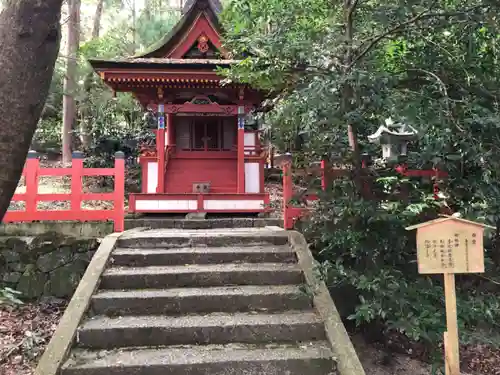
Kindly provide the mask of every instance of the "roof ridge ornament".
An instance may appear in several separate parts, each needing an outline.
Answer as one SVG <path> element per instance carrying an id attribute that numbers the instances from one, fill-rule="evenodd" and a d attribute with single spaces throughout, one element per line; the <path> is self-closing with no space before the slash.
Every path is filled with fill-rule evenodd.
<path id="1" fill-rule="evenodd" d="M 199 51 L 203 54 L 207 53 L 210 47 L 209 46 L 209 37 L 204 33 L 203 33 L 198 37 L 197 41 L 198 41 L 197 47 Z"/>

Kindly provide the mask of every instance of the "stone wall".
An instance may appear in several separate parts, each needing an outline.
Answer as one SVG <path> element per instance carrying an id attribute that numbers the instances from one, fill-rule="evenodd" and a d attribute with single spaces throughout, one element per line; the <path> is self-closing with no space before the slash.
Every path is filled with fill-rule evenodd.
<path id="1" fill-rule="evenodd" d="M 34 299 L 44 296 L 49 296 L 61 298 L 71 298 L 93 255 L 99 244 L 98 239 L 94 238 L 81 239 L 52 232 L 30 237 L 0 237 L 0 285 L 7 286 L 19 291 L 24 299 Z"/>
<path id="2" fill-rule="evenodd" d="M 90 238 L 102 238 L 109 234 L 113 233 L 113 222 L 94 222 L 48 221 L 38 222 L 0 223 L 0 236 L 36 236 L 50 232 L 56 232 L 68 236 L 72 236 Z"/>

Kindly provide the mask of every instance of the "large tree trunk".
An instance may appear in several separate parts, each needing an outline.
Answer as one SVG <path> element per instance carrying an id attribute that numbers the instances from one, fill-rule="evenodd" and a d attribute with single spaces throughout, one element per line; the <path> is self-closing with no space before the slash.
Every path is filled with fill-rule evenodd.
<path id="1" fill-rule="evenodd" d="M 67 49 L 66 53 L 67 57 L 66 73 L 64 79 L 63 114 L 62 137 L 62 148 L 63 162 L 71 162 L 72 137 L 73 127 L 76 115 L 76 103 L 74 97 L 77 87 L 76 83 L 77 63 L 77 54 L 79 46 L 80 32 L 80 10 L 81 0 L 68 0 L 68 11 L 69 15 L 68 24 L 68 32 Z"/>
<path id="2" fill-rule="evenodd" d="M 148 22 L 151 20 L 152 16 L 152 7 L 151 0 L 144 0 L 144 11 L 145 21 Z"/>
<path id="3" fill-rule="evenodd" d="M 95 39 L 99 37 L 101 25 L 101 21 L 103 12 L 104 4 L 104 0 L 99 0 L 96 9 L 94 16 L 93 23 L 92 35 L 92 39 Z"/>
<path id="4" fill-rule="evenodd" d="M 92 142 L 92 120 L 91 113 L 88 108 L 86 108 L 84 111 L 80 129 L 80 138 L 83 148 L 87 149 L 91 146 Z M 104 7 L 104 0 L 99 0 L 96 9 L 94 16 L 93 23 L 92 35 L 91 36 L 92 40 L 99 38 L 101 25 L 101 21 Z M 91 70 L 86 76 L 84 82 L 84 87 L 86 95 L 87 107 L 90 106 L 90 100 L 89 100 L 92 84 L 93 76 L 94 72 Z"/>
<path id="5" fill-rule="evenodd" d="M 0 14 L 0 89 L 0 221 L 4 217 L 21 175 L 26 157 L 49 90 L 60 43 L 60 13 L 63 0 L 9 0 Z"/>
<path id="6" fill-rule="evenodd" d="M 354 16 L 358 4 L 358 0 L 344 0 L 344 15 L 345 29 L 344 33 L 345 45 L 345 49 L 343 59 L 343 66 L 346 67 L 343 72 L 346 79 L 351 74 L 349 66 L 350 67 L 353 60 L 354 40 Z M 350 123 L 347 126 L 347 131 L 349 143 L 352 152 L 353 176 L 356 187 L 357 186 L 358 192 L 362 192 L 363 186 L 361 172 L 362 162 L 357 133 L 357 128 L 354 124 Z M 343 113 L 345 116 L 353 110 L 356 101 L 354 88 L 350 82 L 345 82 L 342 92 L 343 92 L 341 106 Z"/>
<path id="7" fill-rule="evenodd" d="M 135 0 L 131 0 L 132 21 L 132 44 L 130 47 L 131 55 L 135 55 L 137 48 L 137 12 Z"/>

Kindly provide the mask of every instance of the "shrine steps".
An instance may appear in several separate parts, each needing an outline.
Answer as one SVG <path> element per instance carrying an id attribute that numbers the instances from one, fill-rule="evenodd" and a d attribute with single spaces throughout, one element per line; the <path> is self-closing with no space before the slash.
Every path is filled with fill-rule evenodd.
<path id="1" fill-rule="evenodd" d="M 203 265 L 151 267 L 129 268 L 113 268 L 108 270 L 103 274 L 101 286 L 107 289 L 132 289 L 178 287 L 203 287 L 233 285 L 265 285 L 274 284 L 281 285 L 303 283 L 301 271 L 294 265 L 266 264 L 245 264 Z"/>
<path id="2" fill-rule="evenodd" d="M 160 266 L 166 264 L 170 266 L 192 264 L 219 264 L 239 262 L 244 263 L 292 263 L 296 261 L 295 255 L 288 246 L 274 247 L 254 246 L 256 247 L 229 248 L 225 247 L 215 248 L 198 248 L 160 249 L 118 249 L 113 254 L 113 261 L 114 266 L 147 267 L 148 266 Z"/>
<path id="3" fill-rule="evenodd" d="M 103 273 L 99 290 L 92 298 L 89 318 L 80 325 L 76 348 L 62 370 L 62 375 L 191 374 L 279 374 L 302 375 L 306 372 L 316 375 L 331 374 L 335 368 L 332 351 L 327 342 L 324 324 L 312 305 L 311 299 L 301 288 L 304 279 L 295 254 L 288 245 L 285 232 L 227 232 L 223 235 L 212 231 L 180 231 L 175 235 L 164 237 L 161 231 L 150 231 L 148 236 L 140 235 L 125 237 L 117 241 L 119 246 L 111 255 L 111 266 Z"/>
<path id="4" fill-rule="evenodd" d="M 209 375 L 249 375 L 253 374 L 278 375 L 330 374 L 332 369 L 331 352 L 327 342 L 312 342 L 312 343 L 269 345 L 252 345 L 246 344 L 222 345 L 186 346 L 173 348 L 139 349 L 133 351 L 113 350 L 100 357 L 96 353 L 83 351 L 78 353 L 80 358 L 86 358 L 86 362 L 72 367 L 63 373 L 74 375 L 143 375 Z"/>
<path id="5" fill-rule="evenodd" d="M 313 301 L 313 294 L 307 292 L 306 277 L 300 264 L 299 253 L 289 244 L 289 234 L 281 229 L 268 227 L 225 230 L 137 230 L 124 234 L 116 240 L 116 246 L 111 250 L 98 284 L 91 293 L 84 315 L 76 321 L 63 318 L 62 325 L 73 324 L 77 332 L 65 353 L 57 375 L 160 375 L 171 374 L 202 375 L 214 374 L 233 375 L 364 375 L 363 372 L 339 372 L 334 352 L 335 342 L 325 316 Z M 52 344 L 59 333 L 59 327 L 47 351 L 53 351 Z M 41 370 L 38 375 L 56 375 Z"/>
<path id="6" fill-rule="evenodd" d="M 283 226 L 283 218 L 278 218 L 238 217 L 213 217 L 214 215 L 207 214 L 207 219 L 201 220 L 189 219 L 185 219 L 185 214 L 180 214 L 174 217 L 171 217 L 176 215 L 152 215 L 144 215 L 134 218 L 130 217 L 125 219 L 125 229 L 129 230 L 136 228 L 165 229 L 213 229 L 236 228 L 262 228 L 268 226 Z"/>
<path id="7" fill-rule="evenodd" d="M 255 311 L 278 312 L 289 310 L 306 310 L 312 308 L 310 300 L 300 287 L 292 285 L 273 285 L 261 286 L 247 285 L 242 286 L 207 287 L 203 288 L 144 289 L 123 291 L 100 291 L 92 298 L 92 310 L 95 315 L 118 316 L 155 314 L 162 315 L 180 315 L 187 311 L 194 314 L 219 312 L 224 305 L 224 312 L 246 312 Z"/>

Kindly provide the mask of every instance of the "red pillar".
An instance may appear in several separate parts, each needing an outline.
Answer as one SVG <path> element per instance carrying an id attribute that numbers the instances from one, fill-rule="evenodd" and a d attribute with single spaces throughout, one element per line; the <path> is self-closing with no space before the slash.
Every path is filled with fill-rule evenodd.
<path id="1" fill-rule="evenodd" d="M 158 104 L 158 127 L 156 143 L 157 147 L 158 174 L 157 193 L 164 193 L 164 186 L 165 178 L 164 174 L 165 166 L 165 123 L 164 104 Z"/>
<path id="2" fill-rule="evenodd" d="M 326 191 L 327 186 L 326 177 L 326 163 L 324 159 L 322 160 L 321 161 L 321 187 L 323 191 Z"/>
<path id="3" fill-rule="evenodd" d="M 284 229 L 293 229 L 293 221 L 294 219 L 289 209 L 290 202 L 293 196 L 293 186 L 291 166 L 291 161 L 287 161 L 282 165 L 283 171 L 283 209 Z"/>
<path id="4" fill-rule="evenodd" d="M 25 201 L 25 213 L 35 214 L 37 210 L 38 181 L 38 175 L 39 163 L 38 154 L 35 152 L 29 152 L 27 158 L 25 165 L 25 182 L 26 186 Z"/>
<path id="5" fill-rule="evenodd" d="M 237 192 L 241 194 L 245 192 L 245 151 L 244 147 L 245 117 L 244 119 L 245 113 L 244 106 L 238 106 L 238 123 L 237 146 Z"/>
<path id="6" fill-rule="evenodd" d="M 81 152 L 73 152 L 72 156 L 71 179 L 71 211 L 74 218 L 78 217 L 81 210 L 82 184 L 83 168 L 84 154 Z"/>
<path id="7" fill-rule="evenodd" d="M 433 191 L 433 196 L 434 200 L 439 200 L 439 186 L 438 182 L 439 176 L 439 172 L 437 168 L 433 168 L 433 170 L 435 174 L 434 178 Z"/>
<path id="8" fill-rule="evenodd" d="M 122 232 L 126 229 L 124 228 L 125 208 L 125 156 L 123 152 L 117 152 L 115 155 L 115 159 L 114 176 L 115 180 L 114 195 L 114 232 Z M 135 202 L 131 202 L 131 206 L 135 208 Z"/>

